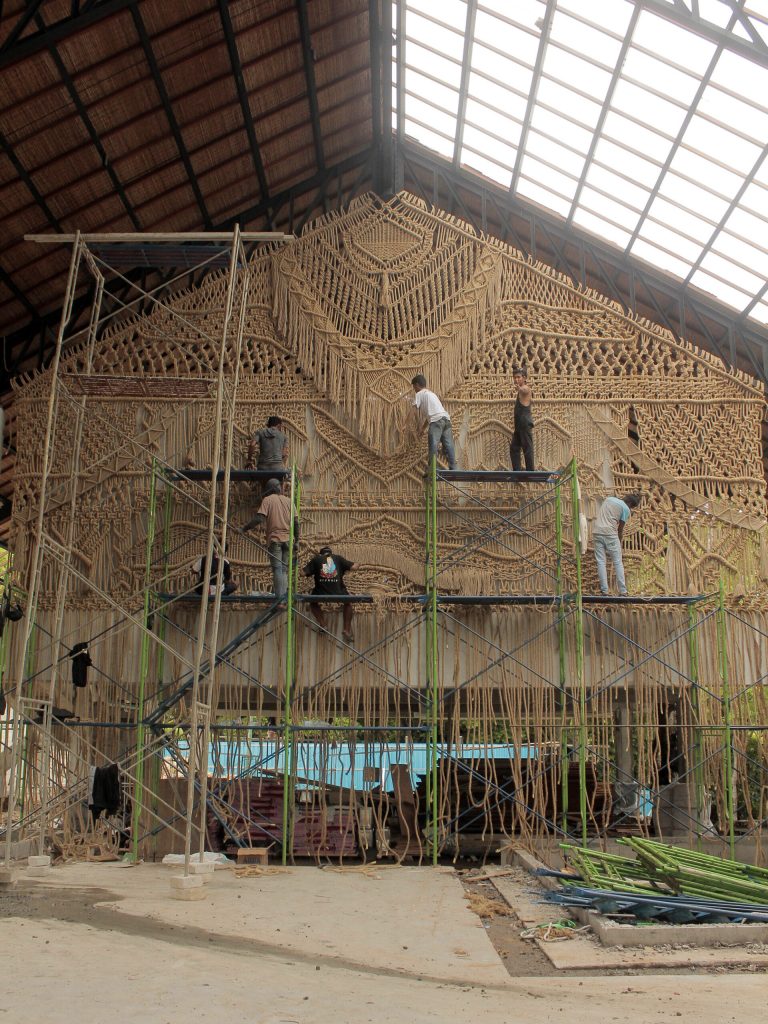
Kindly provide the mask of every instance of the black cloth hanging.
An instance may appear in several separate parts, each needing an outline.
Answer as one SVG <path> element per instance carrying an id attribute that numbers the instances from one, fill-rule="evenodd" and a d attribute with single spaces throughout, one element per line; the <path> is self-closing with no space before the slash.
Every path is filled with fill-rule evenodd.
<path id="1" fill-rule="evenodd" d="M 6 589 L 0 602 L 0 637 L 2 636 L 6 621 L 17 621 L 23 617 L 23 610 L 17 601 L 11 601 L 11 589 Z"/>
<path id="2" fill-rule="evenodd" d="M 122 801 L 122 794 L 117 763 L 102 768 L 98 767 L 95 769 L 91 802 L 89 808 L 95 820 L 104 810 L 108 816 L 115 814 L 120 808 Z"/>
<path id="3" fill-rule="evenodd" d="M 72 681 L 75 688 L 84 688 L 87 684 L 88 667 L 93 664 L 88 651 L 88 644 L 80 642 L 74 645 L 68 654 L 72 661 Z"/>

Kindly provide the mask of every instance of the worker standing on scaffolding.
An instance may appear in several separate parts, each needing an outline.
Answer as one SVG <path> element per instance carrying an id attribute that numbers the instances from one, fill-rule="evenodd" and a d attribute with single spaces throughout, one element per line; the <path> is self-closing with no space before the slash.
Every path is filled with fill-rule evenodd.
<path id="1" fill-rule="evenodd" d="M 450 470 L 457 469 L 451 421 L 450 417 L 436 394 L 426 388 L 426 379 L 424 375 L 418 374 L 412 378 L 412 384 L 415 394 L 412 403 L 420 420 L 428 422 L 428 453 L 430 464 L 433 456 L 437 455 L 438 449 L 441 445 Z"/>
<path id="2" fill-rule="evenodd" d="M 527 371 L 523 368 L 514 368 L 513 373 L 513 378 L 517 391 L 514 409 L 514 430 L 510 446 L 510 452 L 513 471 L 521 471 L 521 453 L 524 458 L 526 471 L 533 472 L 535 467 L 534 461 L 532 402 L 532 392 L 527 380 Z"/>
<path id="3" fill-rule="evenodd" d="M 243 527 L 244 532 L 263 522 L 265 528 L 267 549 L 272 570 L 274 593 L 281 607 L 285 607 L 288 585 L 288 571 L 292 506 L 290 497 L 283 492 L 283 487 L 277 478 L 268 479 L 265 493 L 255 517 Z M 294 544 L 298 539 L 298 522 L 294 522 Z"/>
<path id="4" fill-rule="evenodd" d="M 625 524 L 629 519 L 632 511 L 640 505 L 641 495 L 636 493 L 630 493 L 622 499 L 612 496 L 606 497 L 601 505 L 592 530 L 593 543 L 599 583 L 601 594 L 607 596 L 609 592 L 607 574 L 607 556 L 611 559 L 620 596 L 628 596 L 623 564 L 621 543 Z"/>
<path id="5" fill-rule="evenodd" d="M 288 457 L 288 437 L 282 429 L 283 423 L 282 419 L 277 415 L 273 415 L 268 418 L 266 427 L 256 432 L 253 438 L 249 443 L 247 457 L 247 468 L 252 468 L 255 460 L 257 470 L 274 472 L 285 470 Z"/>

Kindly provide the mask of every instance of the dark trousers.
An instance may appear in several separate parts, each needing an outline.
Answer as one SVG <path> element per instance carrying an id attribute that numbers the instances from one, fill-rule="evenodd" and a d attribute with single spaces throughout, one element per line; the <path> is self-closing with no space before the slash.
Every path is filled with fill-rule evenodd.
<path id="1" fill-rule="evenodd" d="M 510 446 L 510 452 L 513 471 L 520 471 L 522 467 L 521 462 L 521 452 L 524 458 L 526 471 L 534 471 L 533 425 L 516 426 Z"/>

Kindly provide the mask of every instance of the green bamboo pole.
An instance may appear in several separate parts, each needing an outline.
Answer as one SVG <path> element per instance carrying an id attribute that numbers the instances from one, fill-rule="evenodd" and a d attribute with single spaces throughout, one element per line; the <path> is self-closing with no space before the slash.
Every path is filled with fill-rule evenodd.
<path id="1" fill-rule="evenodd" d="M 162 589 L 164 593 L 168 593 L 169 587 L 170 542 L 173 502 L 173 489 L 166 480 L 164 496 L 162 553 L 163 565 Z M 157 703 L 163 700 L 165 650 L 164 643 L 166 632 L 166 620 L 164 615 L 160 615 L 156 624 L 156 630 L 159 641 L 156 664 L 157 688 Z M 151 760 L 151 787 L 152 801 L 151 808 L 153 816 L 157 816 L 159 807 L 158 794 L 160 778 L 161 757 L 159 752 Z M 152 841 L 153 853 L 156 855 L 159 837 L 156 833 Z"/>
<path id="2" fill-rule="evenodd" d="M 576 575 L 576 585 L 575 602 L 576 606 L 575 623 L 575 637 L 576 681 L 579 693 L 579 798 L 582 840 L 583 846 L 587 845 L 587 813 L 586 768 L 587 731 L 586 720 L 587 704 L 584 671 L 583 600 L 580 524 L 580 505 L 576 457 L 571 462 L 572 521 Z"/>
<path id="3" fill-rule="evenodd" d="M 431 723 L 431 842 L 432 864 L 437 866 L 438 856 L 439 780 L 438 775 L 438 641 L 437 637 L 438 623 L 437 582 L 437 493 L 436 456 L 432 455 L 430 470 L 430 484 L 432 492 L 431 510 L 431 540 L 429 614 L 431 641 L 431 699 L 430 703 Z"/>
<path id="4" fill-rule="evenodd" d="M 292 784 L 294 741 L 294 731 L 292 727 L 292 695 L 295 666 L 295 614 L 296 570 L 294 554 L 296 542 L 294 525 L 300 510 L 300 489 L 295 464 L 291 467 L 290 486 L 291 513 L 289 533 L 288 574 L 288 583 L 286 607 L 286 647 L 283 726 L 284 763 L 283 778 L 282 864 L 287 865 L 289 848 L 292 854 L 293 840 L 293 788 Z"/>
<path id="5" fill-rule="evenodd" d="M 697 626 L 698 616 L 696 607 L 692 604 L 688 606 L 689 628 L 689 674 L 692 682 L 691 695 L 691 705 L 694 717 L 692 750 L 695 760 L 693 772 L 695 790 L 697 847 L 701 850 L 702 842 L 702 822 L 704 811 L 705 801 L 703 771 L 703 752 L 700 722 L 699 665 L 699 658 L 697 634 Z"/>
<path id="6" fill-rule="evenodd" d="M 29 736 L 30 726 L 25 720 L 22 724 L 22 732 L 23 738 L 21 750 L 21 761 L 16 790 L 19 813 L 23 817 L 25 809 L 25 795 L 27 776 Z M 28 609 L 27 614 L 31 616 L 29 639 L 25 656 L 24 679 L 30 680 L 34 674 L 36 662 L 36 647 L 38 632 L 36 628 L 36 608 Z M 14 744 L 15 742 L 15 731 L 18 726 L 18 715 L 15 715 L 14 724 Z"/>
<path id="7" fill-rule="evenodd" d="M 143 805 L 145 741 L 146 728 L 144 722 L 145 689 L 149 670 L 150 650 L 149 618 L 151 611 L 151 591 L 152 557 L 155 537 L 157 502 L 157 461 L 153 457 L 151 474 L 146 549 L 145 558 L 144 603 L 143 611 L 145 628 L 142 632 L 140 656 L 137 710 L 136 774 L 132 811 L 131 859 L 138 863 L 139 855 L 139 838 L 140 822 Z"/>
<path id="8" fill-rule="evenodd" d="M 432 544 L 432 504 L 434 497 L 432 489 L 431 464 L 430 460 L 425 488 L 425 572 L 424 585 L 427 602 L 424 609 L 426 632 L 425 657 L 425 678 L 428 687 L 431 676 L 431 652 L 432 648 L 431 625 L 431 580 Z M 425 780 L 426 784 L 426 805 L 428 818 L 427 827 L 427 839 L 429 844 L 431 812 L 432 814 L 432 767 L 430 758 L 430 732 L 425 733 L 427 768 Z"/>
<path id="9" fill-rule="evenodd" d="M 561 716 L 560 766 L 561 782 L 562 825 L 563 831 L 567 833 L 568 793 L 568 732 L 565 722 L 567 708 L 566 687 L 567 674 L 566 663 L 566 632 L 564 610 L 562 601 L 564 592 L 562 570 L 563 546 L 562 511 L 562 497 L 561 480 L 559 475 L 555 487 L 556 566 L 558 606 L 559 685 L 558 704 Z"/>
<path id="10" fill-rule="evenodd" d="M 735 860 L 735 828 L 733 798 L 733 756 L 728 662 L 724 582 L 721 577 L 719 584 L 718 602 L 716 619 L 717 627 L 718 661 L 722 687 L 722 696 L 724 723 L 724 745 L 723 778 L 726 816 L 728 820 L 729 847 L 731 859 Z"/>

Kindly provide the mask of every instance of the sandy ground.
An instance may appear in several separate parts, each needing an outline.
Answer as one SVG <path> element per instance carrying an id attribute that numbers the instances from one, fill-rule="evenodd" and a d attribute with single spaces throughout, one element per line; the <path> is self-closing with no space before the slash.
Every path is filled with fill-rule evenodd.
<path id="1" fill-rule="evenodd" d="M 590 972 L 590 976 L 511 976 L 494 949 L 487 928 L 468 907 L 460 881 L 451 870 L 385 868 L 362 872 L 303 867 L 259 877 L 236 878 L 231 871 L 217 871 L 203 901 L 186 903 L 170 899 L 170 876 L 179 870 L 153 865 L 94 864 L 58 867 L 43 881 L 21 880 L 16 889 L 0 896 L 0 946 L 4 958 L 0 1019 L 19 1024 L 76 1021 L 80 1024 L 115 1019 L 124 1024 L 181 1024 L 189 1017 L 197 1024 L 238 1018 L 251 1024 L 346 1024 L 462 1020 L 548 1022 L 562 1014 L 572 1024 L 590 1021 L 675 1022 L 682 1016 L 719 1024 L 749 1016 L 762 1019 L 768 986 L 765 974 L 696 974 L 689 971 L 626 977 Z"/>

